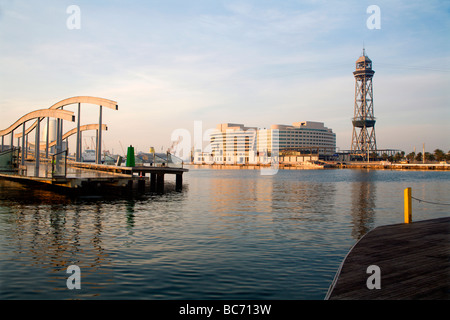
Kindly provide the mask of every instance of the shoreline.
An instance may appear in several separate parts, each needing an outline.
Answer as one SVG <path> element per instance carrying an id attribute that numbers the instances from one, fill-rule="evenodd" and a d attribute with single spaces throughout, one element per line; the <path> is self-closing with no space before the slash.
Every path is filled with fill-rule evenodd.
<path id="1" fill-rule="evenodd" d="M 264 168 L 270 168 L 286 170 L 312 170 L 335 169 L 363 169 L 384 170 L 431 171 L 450 171 L 450 164 L 397 164 L 375 163 L 353 163 L 337 164 L 331 163 L 298 165 L 294 164 L 281 164 L 270 166 L 271 165 L 231 164 L 200 164 L 190 163 L 183 165 L 194 169 L 203 168 L 223 170 L 225 169 L 242 170 L 256 170 Z"/>

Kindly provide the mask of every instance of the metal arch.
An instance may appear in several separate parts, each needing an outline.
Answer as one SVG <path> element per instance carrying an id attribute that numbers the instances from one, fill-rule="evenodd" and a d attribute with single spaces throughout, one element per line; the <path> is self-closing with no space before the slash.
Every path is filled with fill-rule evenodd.
<path id="1" fill-rule="evenodd" d="M 102 106 L 115 110 L 118 110 L 118 106 L 116 101 L 97 97 L 85 96 L 77 96 L 62 100 L 52 105 L 49 109 L 39 110 L 26 115 L 21 118 L 15 123 L 7 129 L 0 131 L 0 135 L 2 138 L 2 150 L 3 148 L 3 136 L 11 132 L 11 145 L 13 145 L 14 130 L 22 123 L 23 129 L 21 134 L 16 134 L 16 136 L 22 137 L 22 146 L 25 145 L 24 139 L 31 131 L 37 127 L 36 135 L 39 136 L 39 129 L 41 118 L 49 117 L 53 117 L 64 120 L 75 121 L 75 117 L 71 111 L 62 110 L 64 106 L 78 103 L 77 144 L 76 150 L 77 159 L 79 159 L 81 151 L 81 144 L 79 139 L 80 127 L 80 107 L 81 103 L 99 105 L 99 127 L 102 127 Z M 96 150 L 97 156 L 96 163 L 101 163 L 101 149 L 102 130 L 97 130 L 98 134 L 96 146 Z M 57 120 L 57 138 L 60 143 L 62 140 L 62 121 Z M 36 117 L 38 119 L 27 129 L 25 129 L 25 122 Z M 64 118 L 62 115 L 70 111 L 71 116 L 70 118 Z M 59 111 L 61 116 L 53 116 L 54 112 Z M 33 117 L 29 114 L 36 114 L 39 113 L 39 115 Z M 36 168 L 38 168 L 38 162 L 36 162 Z M 40 148 L 39 144 L 35 147 Z M 22 163 L 23 161 L 23 155 L 22 157 Z"/>
<path id="2" fill-rule="evenodd" d="M 100 129 L 98 124 L 88 124 L 90 125 L 86 125 L 80 126 L 80 131 L 96 130 Z M 73 135 L 77 133 L 77 128 L 73 128 L 65 133 L 62 137 L 62 141 Z M 56 140 L 49 143 L 48 147 L 51 147 L 56 145 L 57 141 Z M 108 129 L 106 124 L 102 124 L 102 130 L 107 131 Z M 41 142 L 40 147 L 44 148 L 46 147 L 46 143 L 42 143 Z M 29 142 L 29 146 L 35 146 L 35 144 Z"/>
<path id="3" fill-rule="evenodd" d="M 99 125 L 102 126 L 102 107 L 104 106 L 114 110 L 118 110 L 118 106 L 116 101 L 106 99 L 97 97 L 85 96 L 79 96 L 75 97 L 68 98 L 58 102 L 50 107 L 50 109 L 56 109 L 64 107 L 64 106 L 77 103 L 78 105 L 78 122 L 77 127 L 80 128 L 80 107 L 81 103 L 94 104 L 99 106 Z M 102 130 L 98 130 L 98 135 L 97 139 L 96 148 L 97 157 L 96 162 L 97 164 L 101 162 L 101 150 Z M 78 162 L 80 160 L 81 148 L 81 143 L 79 139 L 79 129 L 77 135 L 76 152 L 76 156 Z"/>
<path id="4" fill-rule="evenodd" d="M 50 109 L 57 109 L 63 107 L 67 105 L 78 103 L 82 103 L 93 104 L 106 107 L 114 110 L 118 110 L 118 106 L 116 101 L 106 99 L 97 97 L 85 96 L 75 96 L 77 97 L 73 97 L 62 100 L 56 103 L 49 108 Z"/>
<path id="5" fill-rule="evenodd" d="M 67 105 L 78 103 L 85 103 L 99 105 L 107 107 L 114 110 L 118 110 L 118 106 L 116 101 L 106 99 L 97 97 L 85 96 L 76 96 L 78 97 L 73 97 L 62 100 L 52 105 L 49 109 L 55 110 L 56 109 L 61 108 Z M 26 129 L 25 134 L 29 134 L 37 126 L 37 119 L 30 127 Z M 23 133 L 21 132 L 14 135 L 15 138 L 20 138 Z"/>
<path id="6" fill-rule="evenodd" d="M 40 118 L 38 119 L 29 127 L 25 130 L 25 135 L 27 135 L 33 130 L 34 130 L 37 125 L 37 121 L 41 121 L 45 118 L 40 119 Z M 23 132 L 19 132 L 21 133 L 14 134 L 14 138 L 21 138 L 23 134 Z"/>
<path id="7" fill-rule="evenodd" d="M 10 133 L 16 129 L 21 125 L 30 120 L 37 118 L 43 118 L 48 117 L 57 118 L 73 122 L 75 122 L 75 116 L 72 111 L 64 110 L 39 109 L 41 110 L 36 110 L 29 113 L 19 118 L 16 122 L 6 129 L 0 131 L 0 136 L 6 135 Z"/>

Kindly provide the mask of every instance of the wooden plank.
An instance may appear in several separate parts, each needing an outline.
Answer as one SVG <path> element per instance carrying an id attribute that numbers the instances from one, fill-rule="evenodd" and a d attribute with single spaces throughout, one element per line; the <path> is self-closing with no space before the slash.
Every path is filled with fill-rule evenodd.
<path id="1" fill-rule="evenodd" d="M 450 217 L 416 222 L 379 227 L 366 234 L 351 250 L 344 261 L 325 299 L 450 299 L 450 248 L 449 244 L 450 226 Z M 381 271 L 381 289 L 368 289 L 366 282 L 371 275 L 367 273 L 367 269 L 371 264 L 379 267 Z"/>

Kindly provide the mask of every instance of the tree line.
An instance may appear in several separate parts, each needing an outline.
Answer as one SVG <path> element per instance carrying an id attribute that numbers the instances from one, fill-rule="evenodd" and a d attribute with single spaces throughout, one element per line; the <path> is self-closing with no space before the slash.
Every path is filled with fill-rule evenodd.
<path id="1" fill-rule="evenodd" d="M 440 149 L 435 149 L 433 153 L 427 152 L 423 155 L 422 152 L 417 153 L 411 152 L 406 155 L 404 151 L 398 152 L 394 155 L 389 155 L 385 154 L 385 153 L 381 155 L 381 158 L 386 161 L 395 162 L 408 161 L 409 163 L 416 162 L 435 162 L 450 161 L 450 150 L 446 153 Z M 423 160 L 423 156 L 425 157 Z"/>

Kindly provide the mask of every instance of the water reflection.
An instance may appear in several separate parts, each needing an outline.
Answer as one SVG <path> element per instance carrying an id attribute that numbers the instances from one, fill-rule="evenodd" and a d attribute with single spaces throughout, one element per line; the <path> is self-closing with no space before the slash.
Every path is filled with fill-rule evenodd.
<path id="1" fill-rule="evenodd" d="M 46 284 L 42 289 L 37 284 L 47 281 L 54 284 L 52 290 L 46 292 L 47 297 L 54 298 L 74 297 L 85 294 L 81 292 L 72 292 L 66 288 L 66 282 L 67 276 L 66 271 L 68 266 L 74 264 L 81 268 L 84 288 L 89 291 L 89 287 L 100 288 L 99 281 L 89 281 L 89 277 L 98 277 L 98 269 L 108 266 L 109 256 L 103 245 L 103 212 L 101 203 L 91 206 L 89 211 L 81 204 L 77 205 L 57 204 L 53 203 L 34 205 L 27 203 L 16 206 L 14 223 L 11 227 L 14 231 L 7 245 L 9 249 L 8 255 L 19 264 L 14 266 L 28 276 L 27 283 L 35 283 L 36 289 L 32 292 L 26 293 L 24 298 L 33 298 L 36 293 L 49 290 Z M 11 279 L 1 279 L 5 288 L 14 286 Z M 106 270 L 102 272 L 106 279 L 111 279 L 111 273 Z M 56 292 L 62 292 L 67 295 L 58 296 Z"/>
<path id="2" fill-rule="evenodd" d="M 432 200 L 438 200 L 449 187 L 450 175 L 445 179 L 421 179 L 420 184 L 412 184 L 421 173 L 408 173 L 347 170 L 279 172 L 276 176 L 261 176 L 257 170 L 214 171 L 200 170 L 189 172 L 182 192 L 117 199 L 97 197 L 72 198 L 49 191 L 29 188 L 16 183 L 0 181 L 0 299 L 26 299 L 30 298 L 55 299 L 100 297 L 106 299 L 142 298 L 151 299 L 323 299 L 339 265 L 353 243 L 377 224 L 385 224 L 397 218 L 387 217 L 388 213 L 399 210 L 402 205 L 392 193 L 402 189 L 405 183 L 423 191 L 422 198 L 428 199 L 426 192 L 437 194 Z M 82 273 L 82 291 L 77 292 L 66 289 L 67 267 L 72 264 L 79 265 Z M 448 215 L 445 207 L 440 211 L 426 212 L 426 217 Z M 403 176 L 403 181 L 397 182 L 399 175 Z M 36 289 L 30 290 L 30 282 Z"/>
<path id="3" fill-rule="evenodd" d="M 126 203 L 126 207 L 127 215 L 126 213 L 127 229 L 130 233 L 131 232 L 135 224 L 135 214 L 134 216 L 135 210 L 135 206 L 136 202 L 133 200 L 128 199 Z"/>
<path id="4" fill-rule="evenodd" d="M 223 226 L 228 230 L 243 230 L 247 233 L 251 230 L 258 235 L 267 239 L 275 237 L 304 239 L 314 235 L 310 233 L 297 231 L 300 226 L 309 223 L 313 226 L 317 224 L 324 223 L 331 219 L 335 211 L 334 206 L 337 185 L 330 182 L 315 182 L 298 172 L 293 176 L 288 172 L 281 172 L 276 176 L 261 176 L 258 171 L 245 171 L 238 175 L 232 173 L 220 172 L 208 180 L 208 186 L 203 189 L 209 194 L 205 199 L 205 205 L 216 218 L 218 224 L 214 223 L 214 227 L 221 229 Z M 237 233 L 227 233 L 227 237 L 240 235 Z M 242 228 L 243 224 L 252 228 Z"/>
<path id="5" fill-rule="evenodd" d="M 376 183 L 374 183 L 376 171 L 370 170 L 355 170 L 354 181 L 352 184 L 352 208 L 351 212 L 352 224 L 352 230 L 351 234 L 354 239 L 358 240 L 369 231 L 373 228 L 376 205 Z"/>

